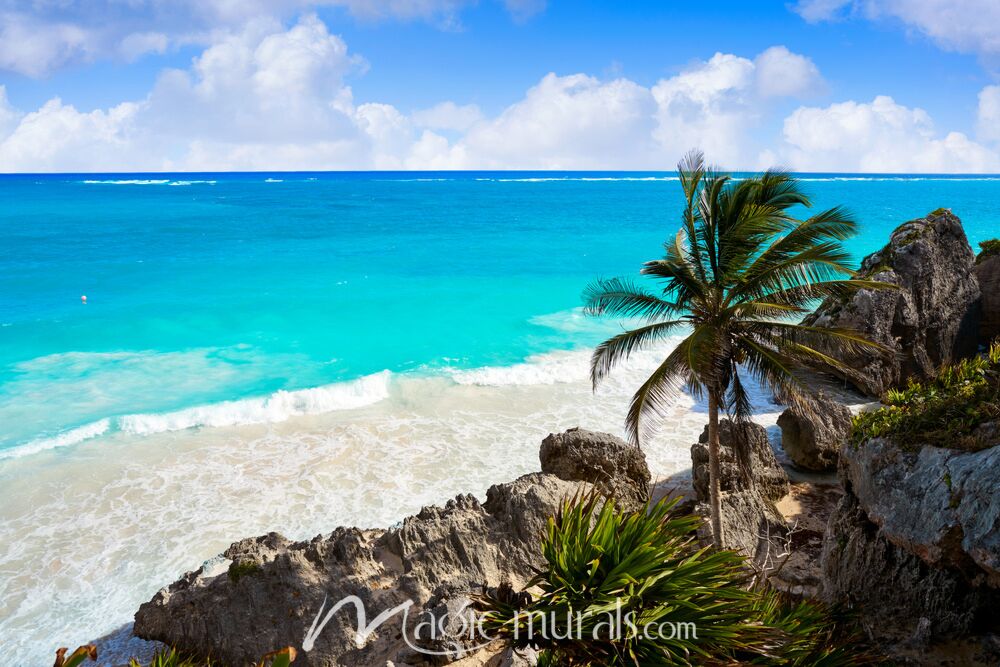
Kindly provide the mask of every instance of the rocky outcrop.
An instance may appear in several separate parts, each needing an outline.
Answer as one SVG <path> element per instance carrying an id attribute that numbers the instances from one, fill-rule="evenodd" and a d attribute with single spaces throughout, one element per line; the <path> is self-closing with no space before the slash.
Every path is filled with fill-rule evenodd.
<path id="1" fill-rule="evenodd" d="M 871 631 L 889 641 L 920 635 L 937 638 L 983 631 L 994 619 L 993 612 L 1000 604 L 1000 496 L 997 492 L 1000 475 L 1000 446 L 972 453 L 926 446 L 912 450 L 902 449 L 888 439 L 874 438 L 856 448 L 848 446 L 841 451 L 840 474 L 846 493 L 830 520 L 822 552 L 823 594 L 829 601 L 849 603 L 869 619 L 878 619 Z"/>
<path id="2" fill-rule="evenodd" d="M 871 521 L 880 527 L 881 533 L 887 540 L 915 555 L 931 566 L 954 567 L 967 573 L 970 578 L 1000 588 L 1000 447 L 995 446 L 978 452 L 966 452 L 926 446 L 914 452 L 903 450 L 890 440 L 875 437 L 857 448 L 847 447 L 843 453 L 845 482 Z"/>
<path id="3" fill-rule="evenodd" d="M 336 613 L 317 635 L 311 650 L 300 650 L 296 665 L 329 667 L 335 665 L 367 666 L 444 664 L 453 661 L 456 646 L 449 638 L 431 638 L 417 627 L 432 620 L 438 627 L 459 625 L 471 594 L 506 581 L 520 588 L 542 564 L 538 541 L 546 523 L 564 499 L 592 487 L 586 480 L 601 477 L 584 463 L 586 446 L 579 443 L 566 452 L 573 461 L 562 461 L 559 454 L 550 450 L 546 464 L 566 476 L 536 473 L 488 489 L 484 503 L 469 495 L 458 496 L 442 507 L 428 507 L 390 530 L 342 528 L 307 541 L 293 542 L 276 533 L 235 542 L 224 554 L 232 562 L 227 571 L 217 574 L 203 568 L 188 574 L 159 592 L 136 612 L 134 633 L 141 638 L 154 639 L 198 655 L 209 655 L 225 664 L 249 664 L 271 650 L 288 645 L 300 648 L 318 613 L 353 595 L 364 607 L 369 624 L 380 613 L 410 604 L 367 638 L 358 639 L 355 607 L 350 604 Z M 649 481 L 649 473 L 640 454 L 630 464 L 637 478 L 619 475 L 623 490 L 606 480 L 604 489 L 622 496 Z M 521 656 L 506 656 L 515 665 Z M 459 642 L 462 649 L 477 649 Z"/>
<path id="4" fill-rule="evenodd" d="M 1000 254 L 988 254 L 985 250 L 977 259 L 975 270 L 982 296 L 981 300 L 982 316 L 980 326 L 980 339 L 983 344 L 987 344 L 1000 336 Z"/>
<path id="5" fill-rule="evenodd" d="M 1000 601 L 992 589 L 973 585 L 958 570 L 931 566 L 914 554 L 893 544 L 868 517 L 854 494 L 846 493 L 831 517 L 821 557 L 823 576 L 822 595 L 828 602 L 845 604 L 859 613 L 878 643 L 906 641 L 915 634 L 921 625 L 929 625 L 929 638 L 969 633 L 988 621 L 990 612 Z"/>
<path id="6" fill-rule="evenodd" d="M 959 219 L 948 210 L 940 209 L 925 217 L 908 222 L 896 228 L 885 248 L 863 259 L 859 277 L 895 284 L 899 289 L 860 290 L 848 299 L 827 298 L 804 322 L 809 325 L 852 329 L 886 346 L 895 353 L 890 355 L 869 351 L 858 351 L 837 356 L 850 370 L 846 373 L 830 369 L 835 374 L 843 376 L 865 394 L 880 396 L 888 389 L 901 384 L 911 377 L 922 379 L 933 377 L 940 365 L 977 352 L 980 309 L 980 288 L 974 272 L 974 257 Z"/>
<path id="7" fill-rule="evenodd" d="M 551 434 L 543 440 L 540 450 L 541 471 L 566 480 L 586 481 L 594 484 L 607 493 L 614 493 L 621 506 L 627 509 L 637 509 L 645 506 L 649 499 L 650 474 L 643 454 L 640 449 L 613 435 L 574 428 L 558 434 Z"/>
<path id="8" fill-rule="evenodd" d="M 790 459 L 797 467 L 811 471 L 827 471 L 836 469 L 839 449 L 846 440 L 851 429 L 852 417 L 850 409 L 821 393 L 812 399 L 789 407 L 779 416 L 777 423 L 781 430 L 782 447 Z"/>
<path id="9" fill-rule="evenodd" d="M 785 521 L 773 503 L 788 493 L 789 483 L 786 473 L 777 462 L 764 428 L 754 423 L 736 424 L 725 418 L 720 423 L 720 480 L 723 533 L 723 546 L 738 551 L 755 560 L 761 559 L 774 541 L 785 533 Z M 709 499 L 709 476 L 708 431 L 707 426 L 691 450 L 693 484 L 698 504 L 695 511 L 707 522 L 701 527 L 700 537 L 705 544 L 711 542 Z"/>

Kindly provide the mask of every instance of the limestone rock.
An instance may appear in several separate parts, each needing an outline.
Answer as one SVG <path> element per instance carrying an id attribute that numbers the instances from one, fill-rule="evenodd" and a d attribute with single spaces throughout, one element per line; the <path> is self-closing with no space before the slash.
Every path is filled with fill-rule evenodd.
<path id="1" fill-rule="evenodd" d="M 1000 336 L 1000 255 L 985 257 L 980 256 L 975 267 L 975 271 L 979 284 L 982 296 L 981 302 L 982 312 L 982 317 L 980 325 L 980 339 L 984 346 Z"/>
<path id="2" fill-rule="evenodd" d="M 740 552 L 752 559 L 759 561 L 786 532 L 785 521 L 773 502 L 788 493 L 789 482 L 786 474 L 777 462 L 763 427 L 753 423 L 738 425 L 725 418 L 720 423 L 720 488 L 722 492 L 721 507 L 723 530 L 723 546 Z M 692 468 L 693 484 L 698 502 L 695 511 L 706 520 L 698 532 L 702 543 L 711 543 L 709 488 L 708 431 L 706 427 L 697 444 L 692 446 Z"/>
<path id="3" fill-rule="evenodd" d="M 858 276 L 897 285 L 898 289 L 862 290 L 846 300 L 828 298 L 803 322 L 813 326 L 846 328 L 858 331 L 893 350 L 895 355 L 883 355 L 870 350 L 838 355 L 850 370 L 844 377 L 867 395 L 882 396 L 887 389 L 904 384 L 909 377 L 921 379 L 933 377 L 941 365 L 977 352 L 980 311 L 980 289 L 974 270 L 974 257 L 959 219 L 948 210 L 940 209 L 925 217 L 907 222 L 895 230 L 886 246 L 863 260 Z M 834 374 L 845 375 L 831 368 Z"/>
<path id="4" fill-rule="evenodd" d="M 931 636 L 944 637 L 968 633 L 988 618 L 1000 600 L 995 589 L 973 585 L 956 569 L 931 566 L 917 556 L 889 541 L 876 524 L 872 523 L 854 495 L 847 492 L 831 517 L 821 557 L 823 576 L 822 596 L 827 602 L 846 604 L 859 612 L 878 642 L 904 642 L 915 634 L 926 618 Z"/>
<path id="5" fill-rule="evenodd" d="M 890 440 L 874 438 L 857 448 L 847 447 L 842 452 L 843 478 L 869 519 L 880 528 L 885 539 L 917 556 L 929 565 L 961 569 L 973 578 L 981 578 L 1000 589 L 1000 445 L 973 453 L 925 446 L 916 451 L 903 450 Z"/>
<path id="6" fill-rule="evenodd" d="M 736 424 L 728 419 L 722 419 L 719 424 L 720 454 L 720 487 L 723 492 L 734 492 L 757 489 L 763 497 L 773 501 L 785 496 L 790 489 L 787 475 L 776 459 L 764 428 L 756 423 Z M 692 447 L 692 473 L 694 489 L 699 500 L 704 502 L 708 497 L 709 478 L 708 457 L 708 426 L 699 437 L 699 442 Z M 741 447 L 746 454 L 745 461 L 739 457 L 737 447 Z"/>
<path id="7" fill-rule="evenodd" d="M 815 471 L 828 471 L 836 468 L 839 449 L 846 440 L 850 431 L 852 416 L 850 409 L 821 394 L 812 400 L 788 408 L 778 417 L 777 424 L 781 428 L 783 449 L 795 465 L 806 470 Z"/>
<path id="8" fill-rule="evenodd" d="M 143 604 L 135 615 L 134 633 L 140 638 L 155 639 L 194 655 L 209 655 L 227 665 L 253 664 L 265 653 L 289 645 L 300 649 L 310 627 L 326 600 L 326 609 L 352 595 L 364 606 L 368 623 L 379 614 L 410 602 L 405 623 L 400 612 L 360 644 L 356 644 L 356 615 L 352 604 L 340 609 L 318 635 L 311 651 L 300 650 L 295 665 L 309 667 L 449 664 L 456 659 L 455 648 L 469 650 L 456 665 L 484 664 L 479 655 L 494 656 L 500 648 L 417 636 L 417 625 L 431 621 L 459 629 L 471 595 L 506 581 L 520 588 L 543 564 L 538 543 L 549 517 L 558 511 L 564 499 L 593 488 L 589 481 L 594 479 L 605 493 L 638 501 L 640 489 L 648 487 L 649 475 L 642 453 L 607 435 L 576 431 L 548 438 L 542 463 L 557 474 L 536 473 L 490 487 L 482 504 L 472 495 L 460 495 L 440 507 L 427 507 L 389 530 L 341 527 L 307 541 L 294 542 L 276 533 L 237 541 L 224 554 L 232 562 L 227 573 L 215 575 L 202 569 L 188 573 Z"/>
<path id="9" fill-rule="evenodd" d="M 441 615 L 441 608 L 461 607 L 462 598 L 486 585 L 494 586 L 505 580 L 521 586 L 542 563 L 538 547 L 540 529 L 564 499 L 578 491 L 581 485 L 537 472 L 491 488 L 483 506 L 472 496 L 458 496 L 443 507 L 428 507 L 390 531 L 341 528 L 308 541 L 292 542 L 275 533 L 235 543 L 225 554 L 234 561 L 227 575 L 205 576 L 201 570 L 189 573 L 141 606 L 135 617 L 134 634 L 201 655 L 211 655 L 227 664 L 248 664 L 271 650 L 288 645 L 299 647 L 326 598 L 328 607 L 352 594 L 364 603 L 368 619 L 408 601 L 414 601 L 408 613 L 409 625 Z M 349 606 L 333 617 L 308 652 L 302 651 L 296 665 L 385 665 L 387 660 L 410 665 L 423 654 L 406 644 L 400 616 L 380 628 L 360 649 L 355 643 L 355 610 Z M 412 629 L 405 636 L 415 639 Z"/>
<path id="10" fill-rule="evenodd" d="M 649 498 L 651 477 L 644 455 L 640 449 L 613 435 L 572 428 L 562 433 L 549 435 L 543 440 L 540 451 L 541 472 L 555 475 L 562 479 L 590 482 L 607 491 L 614 491 L 623 507 L 634 510 L 645 505 Z"/>

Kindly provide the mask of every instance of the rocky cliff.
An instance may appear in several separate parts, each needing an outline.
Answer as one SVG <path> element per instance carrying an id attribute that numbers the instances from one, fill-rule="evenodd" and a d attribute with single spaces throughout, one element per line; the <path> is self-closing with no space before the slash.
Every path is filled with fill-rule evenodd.
<path id="1" fill-rule="evenodd" d="M 975 272 L 979 283 L 982 296 L 982 317 L 980 327 L 980 337 L 982 341 L 991 341 L 1000 336 L 1000 250 L 989 250 L 985 247 L 976 260 Z M 1000 245 L 1000 241 L 993 241 L 994 244 Z M 987 248 L 994 248 L 991 244 Z"/>
<path id="2" fill-rule="evenodd" d="M 549 517 L 558 510 L 563 500 L 590 487 L 591 480 L 607 493 L 636 503 L 648 491 L 649 475 L 642 452 L 613 436 L 575 429 L 548 439 L 542 455 L 543 469 L 554 471 L 526 475 L 512 482 L 491 486 L 482 504 L 472 495 L 457 496 L 442 507 L 427 507 L 390 530 L 339 527 L 331 533 L 296 543 L 276 533 L 237 541 L 224 554 L 231 562 L 227 572 L 191 571 L 144 603 L 135 615 L 134 633 L 141 638 L 158 640 L 185 651 L 235 665 L 250 664 L 268 651 L 288 645 L 300 648 L 319 610 L 354 595 L 364 604 L 368 622 L 381 613 L 412 601 L 405 625 L 401 614 L 382 626 L 370 637 L 358 639 L 355 608 L 345 607 L 319 633 L 310 651 L 301 651 L 295 665 L 314 666 L 417 665 L 450 663 L 453 656 L 431 656 L 421 650 L 449 653 L 455 646 L 421 639 L 415 627 L 426 620 L 456 622 L 469 600 L 469 595 L 505 581 L 521 587 L 542 564 L 538 541 Z"/>
<path id="3" fill-rule="evenodd" d="M 840 477 L 846 493 L 830 519 L 822 553 L 823 595 L 828 601 L 848 604 L 860 612 L 877 640 L 903 646 L 972 635 L 988 638 L 998 630 L 996 610 L 1000 608 L 1000 447 L 996 446 L 972 453 L 928 446 L 902 448 L 889 439 L 873 438 L 856 447 L 848 445 L 840 451 Z M 925 663 L 918 656 L 911 659 L 920 664 L 935 664 L 936 657 Z"/>
<path id="4" fill-rule="evenodd" d="M 866 394 L 880 397 L 889 388 L 903 384 L 910 377 L 921 379 L 932 377 L 940 365 L 975 353 L 979 347 L 980 291 L 975 272 L 975 258 L 959 219 L 948 210 L 940 209 L 925 217 L 907 222 L 896 229 L 885 247 L 863 260 L 858 276 L 897 285 L 897 289 L 862 290 L 845 300 L 828 298 L 804 323 L 822 327 L 842 327 L 858 331 L 891 349 L 895 354 L 886 355 L 865 351 L 839 356 L 852 371 L 844 378 Z"/>
<path id="5" fill-rule="evenodd" d="M 764 428 L 754 423 L 736 424 L 726 418 L 719 423 L 720 445 L 720 481 L 723 534 L 723 547 L 737 551 L 751 559 L 759 562 L 765 558 L 769 549 L 785 535 L 786 527 L 784 519 L 775 506 L 775 502 L 789 492 L 789 480 L 783 468 L 778 464 Z M 709 474 L 708 431 L 707 425 L 697 443 L 691 447 L 693 485 L 697 501 L 696 512 L 706 520 L 699 531 L 703 544 L 711 544 L 709 496 Z"/>

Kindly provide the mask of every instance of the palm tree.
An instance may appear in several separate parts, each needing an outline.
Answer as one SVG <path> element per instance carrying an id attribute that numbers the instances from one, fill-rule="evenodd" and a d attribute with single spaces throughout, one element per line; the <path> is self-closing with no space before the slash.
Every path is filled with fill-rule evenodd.
<path id="1" fill-rule="evenodd" d="M 854 331 L 797 324 L 812 302 L 830 296 L 845 297 L 860 289 L 893 287 L 885 283 L 856 279 L 847 264 L 851 258 L 840 243 L 857 232 L 857 225 L 845 209 L 837 206 L 802 220 L 793 217 L 794 206 L 811 207 L 811 202 L 792 175 L 776 169 L 742 181 L 706 168 L 701 152 L 690 152 L 678 165 L 685 203 L 680 230 L 665 246 L 664 258 L 645 263 L 640 273 L 659 282 L 663 289 L 656 293 L 627 278 L 598 279 L 587 287 L 584 297 L 589 315 L 626 317 L 638 321 L 637 326 L 605 341 L 596 348 L 591 359 L 591 377 L 594 387 L 634 351 L 656 343 L 681 329 L 689 332 L 640 387 L 631 400 L 625 421 L 628 436 L 637 447 L 656 427 L 656 423 L 683 386 L 697 399 L 708 398 L 711 517 L 715 546 L 722 547 L 719 469 L 719 409 L 738 422 L 750 419 L 751 406 L 742 376 L 748 374 L 781 397 L 797 402 L 806 395 L 800 372 L 812 368 L 844 368 L 835 357 L 838 351 L 881 347 Z"/>

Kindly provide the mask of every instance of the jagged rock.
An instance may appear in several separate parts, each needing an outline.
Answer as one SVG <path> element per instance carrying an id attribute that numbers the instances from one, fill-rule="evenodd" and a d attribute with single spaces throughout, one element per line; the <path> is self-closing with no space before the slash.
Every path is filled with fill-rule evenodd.
<path id="1" fill-rule="evenodd" d="M 911 377 L 922 379 L 933 377 L 940 365 L 977 352 L 980 311 L 980 288 L 974 272 L 974 257 L 959 219 L 948 210 L 940 209 L 925 217 L 907 222 L 893 232 L 888 245 L 863 260 L 858 276 L 897 285 L 898 289 L 861 290 L 848 299 L 827 298 L 804 322 L 813 326 L 846 328 L 858 331 L 895 351 L 893 356 L 870 351 L 837 355 L 850 370 L 845 374 L 830 368 L 834 374 L 843 376 L 865 394 L 880 396 L 888 389 L 901 384 Z"/>
<path id="2" fill-rule="evenodd" d="M 725 418 L 719 423 L 720 445 L 720 479 L 723 546 L 740 552 L 758 562 L 786 532 L 786 524 L 773 502 L 788 493 L 789 482 L 786 474 L 777 462 L 763 427 L 753 423 L 738 425 Z M 706 520 L 699 530 L 699 537 L 703 543 L 711 543 L 709 483 L 708 430 L 706 426 L 696 445 L 691 448 L 693 485 L 698 503 L 694 511 Z M 741 458 L 737 447 L 745 454 Z"/>
<path id="3" fill-rule="evenodd" d="M 982 579 L 991 586 L 1000 587 L 1000 445 L 973 453 L 927 446 L 911 451 L 902 449 L 890 440 L 875 437 L 858 447 L 847 447 L 841 452 L 842 472 L 845 482 L 871 521 L 880 527 L 882 535 L 889 541 L 933 566 L 958 568 L 974 579 Z"/>
<path id="4" fill-rule="evenodd" d="M 922 624 L 928 625 L 932 638 L 969 633 L 988 620 L 1000 601 L 995 589 L 973 585 L 956 569 L 931 566 L 914 554 L 891 543 L 876 524 L 872 523 L 854 495 L 848 491 L 831 517 L 821 557 L 823 576 L 822 596 L 827 602 L 846 604 L 861 614 L 865 625 L 879 642 L 904 642 L 915 634 Z"/>
<path id="5" fill-rule="evenodd" d="M 846 440 L 851 427 L 852 414 L 849 408 L 833 400 L 821 393 L 812 400 L 788 407 L 779 417 L 777 423 L 781 429 L 783 449 L 796 466 L 811 471 L 828 471 L 836 468 L 839 449 Z"/>
<path id="6" fill-rule="evenodd" d="M 224 664 L 251 664 L 269 651 L 289 645 L 301 649 L 307 632 L 326 600 L 326 609 L 351 595 L 363 603 L 369 623 L 379 614 L 411 601 L 405 626 L 400 612 L 359 646 L 355 643 L 356 617 L 353 605 L 340 609 L 318 635 L 311 651 L 300 650 L 295 664 L 310 667 L 450 664 L 455 655 L 429 656 L 428 650 L 444 653 L 456 649 L 450 639 L 416 636 L 419 623 L 440 620 L 444 626 L 460 628 L 470 595 L 505 581 L 522 587 L 543 563 L 538 545 L 543 528 L 565 499 L 593 487 L 585 480 L 601 478 L 604 491 L 625 498 L 650 481 L 641 453 L 623 452 L 614 474 L 605 479 L 596 454 L 585 456 L 574 446 L 569 464 L 553 452 L 544 458 L 564 476 L 536 472 L 488 489 L 484 504 L 471 495 L 460 495 L 441 507 L 427 507 L 390 530 L 339 527 L 327 535 L 296 543 L 276 533 L 237 541 L 224 553 L 232 562 L 227 573 L 216 575 L 202 569 L 190 572 L 143 604 L 135 615 L 134 633 L 197 655 L 208 655 Z M 483 664 L 500 646 L 466 654 L 456 665 Z M 459 649 L 476 649 L 478 644 L 458 641 Z"/>
<path id="7" fill-rule="evenodd" d="M 647 503 L 650 491 L 649 484 L 651 479 L 644 455 L 640 449 L 613 435 L 572 428 L 562 433 L 549 435 L 543 440 L 540 450 L 540 459 L 542 472 L 555 475 L 562 479 L 588 481 L 607 491 L 614 490 L 622 506 L 628 509 L 639 509 Z"/>
<path id="8" fill-rule="evenodd" d="M 983 344 L 988 344 L 995 339 L 1000 336 L 1000 255 L 994 255 L 986 257 L 980 256 L 975 267 L 975 271 L 979 284 L 982 297 L 981 301 L 982 317 L 980 325 L 980 339 Z"/>
<path id="9" fill-rule="evenodd" d="M 300 646 L 325 598 L 329 606 L 353 594 L 363 602 L 369 619 L 404 602 L 414 601 L 408 612 L 409 626 L 441 615 L 441 605 L 462 606 L 462 599 L 484 584 L 494 586 L 505 580 L 521 586 L 542 563 L 538 547 L 540 529 L 564 499 L 578 491 L 580 484 L 537 472 L 491 488 L 483 506 L 472 495 L 458 496 L 443 507 L 428 507 L 390 531 L 343 528 L 305 542 L 293 542 L 273 533 L 234 544 L 225 554 L 234 561 L 228 574 L 205 578 L 200 570 L 186 575 L 142 605 L 136 615 L 134 631 L 138 637 L 157 640 L 195 654 L 211 656 L 228 664 L 248 664 L 267 652 L 286 645 Z M 424 655 L 404 642 L 400 617 L 382 626 L 362 648 L 355 646 L 355 612 L 350 606 L 338 613 L 319 635 L 311 651 L 302 651 L 296 665 L 384 665 L 388 659 L 400 664 L 415 664 L 414 657 Z M 415 643 L 413 631 L 406 634 Z"/>
<path id="10" fill-rule="evenodd" d="M 750 422 L 738 426 L 728 419 L 722 419 L 719 424 L 720 456 L 720 487 L 723 492 L 733 492 L 757 489 L 763 497 L 773 501 L 785 496 L 790 489 L 787 475 L 776 459 L 764 428 L 758 424 Z M 692 446 L 692 471 L 693 483 L 697 498 L 701 501 L 707 500 L 709 480 L 708 455 L 708 427 L 706 426 L 700 436 L 698 444 Z M 742 447 L 747 459 L 741 462 L 736 446 Z"/>

